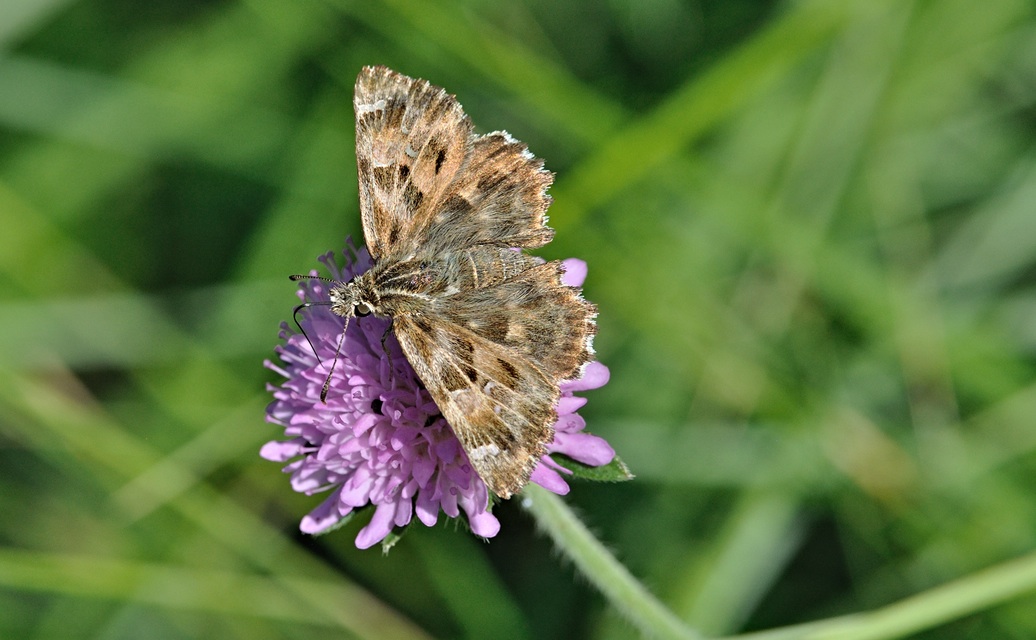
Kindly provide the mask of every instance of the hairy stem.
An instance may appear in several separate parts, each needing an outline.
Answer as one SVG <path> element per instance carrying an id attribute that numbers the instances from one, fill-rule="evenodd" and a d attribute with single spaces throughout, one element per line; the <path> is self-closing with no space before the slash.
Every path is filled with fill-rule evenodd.
<path id="1" fill-rule="evenodd" d="M 522 492 L 523 505 L 534 517 L 540 526 L 552 539 L 560 551 L 566 555 L 597 589 L 645 635 L 654 638 L 693 640 L 702 640 L 704 636 L 689 628 L 648 591 L 589 531 L 562 499 L 538 486 L 530 484 Z"/>

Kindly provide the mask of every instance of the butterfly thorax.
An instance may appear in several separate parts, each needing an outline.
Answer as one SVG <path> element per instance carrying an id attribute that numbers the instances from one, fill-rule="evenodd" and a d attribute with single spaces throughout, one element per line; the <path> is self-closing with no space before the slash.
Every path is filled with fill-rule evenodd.
<path id="1" fill-rule="evenodd" d="M 332 311 L 341 316 L 364 316 L 372 314 L 384 317 L 389 317 L 416 312 L 430 304 L 434 304 L 435 296 L 441 295 L 451 287 L 438 260 L 431 261 L 412 257 L 401 260 L 397 259 L 380 261 L 367 271 L 346 283 L 334 286 L 330 292 Z"/>

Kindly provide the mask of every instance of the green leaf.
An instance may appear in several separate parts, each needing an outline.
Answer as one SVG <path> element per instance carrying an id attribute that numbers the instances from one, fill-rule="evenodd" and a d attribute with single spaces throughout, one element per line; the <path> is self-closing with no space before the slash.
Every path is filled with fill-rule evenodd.
<path id="1" fill-rule="evenodd" d="M 623 461 L 617 455 L 609 464 L 598 466 L 589 466 L 562 454 L 555 453 L 550 456 L 557 464 L 572 472 L 572 477 L 601 482 L 621 482 L 630 480 L 635 477 Z"/>

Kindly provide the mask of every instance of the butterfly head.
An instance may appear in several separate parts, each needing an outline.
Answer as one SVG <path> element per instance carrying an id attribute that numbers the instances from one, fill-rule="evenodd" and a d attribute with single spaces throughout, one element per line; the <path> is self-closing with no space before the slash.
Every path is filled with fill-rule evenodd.
<path id="1" fill-rule="evenodd" d="M 332 312 L 343 317 L 365 317 L 375 312 L 375 306 L 367 288 L 354 280 L 345 283 L 339 284 L 331 288 L 329 294 Z"/>

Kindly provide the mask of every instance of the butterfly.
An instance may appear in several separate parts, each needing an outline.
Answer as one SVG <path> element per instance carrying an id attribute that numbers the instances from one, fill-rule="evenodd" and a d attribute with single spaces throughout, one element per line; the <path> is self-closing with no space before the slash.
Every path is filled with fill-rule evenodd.
<path id="1" fill-rule="evenodd" d="M 581 376 L 582 367 L 592 359 L 597 307 L 583 299 L 579 289 L 562 284 L 563 267 L 559 261 L 546 262 L 523 252 L 550 243 L 554 233 L 546 224 L 553 176 L 524 144 L 501 131 L 478 136 L 458 101 L 439 87 L 378 65 L 362 69 L 355 84 L 356 148 L 362 228 L 373 267 L 348 282 L 335 282 L 330 290 L 331 310 L 346 319 L 371 315 L 387 317 L 405 355 L 454 432 L 475 471 L 495 494 L 506 499 L 523 488 L 552 438 L 561 381 Z"/>

